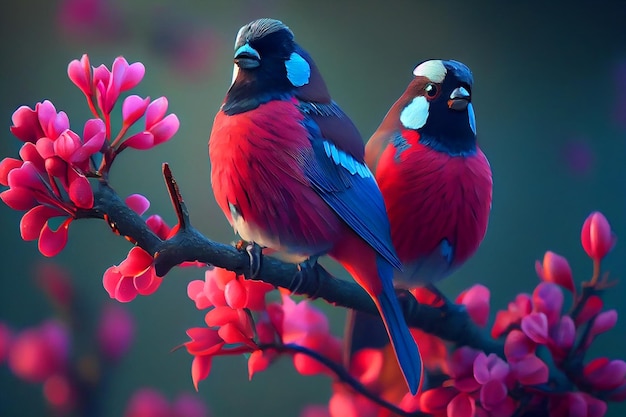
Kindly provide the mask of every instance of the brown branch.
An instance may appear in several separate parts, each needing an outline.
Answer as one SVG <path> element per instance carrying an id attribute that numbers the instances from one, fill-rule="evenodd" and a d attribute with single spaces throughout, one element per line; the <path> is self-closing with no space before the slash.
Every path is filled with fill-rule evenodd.
<path id="1" fill-rule="evenodd" d="M 204 236 L 191 225 L 176 183 L 166 163 L 163 170 L 172 202 L 180 221 L 184 221 L 185 227 L 181 227 L 174 236 L 166 240 L 159 239 L 147 226 L 144 220 L 129 208 L 106 182 L 101 182 L 97 191 L 94 209 L 82 212 L 80 217 L 97 217 L 107 219 L 113 230 L 129 239 L 150 253 L 155 254 L 155 267 L 158 275 L 163 276 L 176 266 L 186 261 L 197 261 L 229 270 L 249 277 L 250 259 L 248 252 L 212 240 Z M 332 304 L 376 315 L 378 311 L 368 294 L 356 283 L 335 278 L 318 264 L 310 270 L 263 255 L 260 268 L 254 278 L 311 298 L 321 298 Z M 407 323 L 411 327 L 418 328 L 446 340 L 503 356 L 503 344 L 493 340 L 474 324 L 462 307 L 451 306 L 435 307 L 418 303 L 412 295 L 405 291 L 398 291 Z"/>

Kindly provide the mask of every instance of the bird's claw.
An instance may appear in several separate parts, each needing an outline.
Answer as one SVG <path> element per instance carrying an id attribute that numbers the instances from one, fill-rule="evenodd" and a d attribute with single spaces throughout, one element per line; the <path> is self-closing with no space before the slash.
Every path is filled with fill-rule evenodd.
<path id="1" fill-rule="evenodd" d="M 247 275 L 247 279 L 256 279 L 261 269 L 262 249 L 259 245 L 254 242 L 247 242 L 243 240 L 239 240 L 234 246 L 240 251 L 245 250 L 248 255 L 249 259 L 249 271 Z"/>
<path id="2" fill-rule="evenodd" d="M 315 271 L 315 267 L 317 263 L 316 260 L 310 259 L 297 265 L 297 271 L 294 275 L 291 282 L 290 286 L 289 286 L 292 293 L 297 293 L 301 288 L 305 282 L 309 283 L 313 280 L 317 280 L 318 278 L 317 272 Z M 320 287 L 316 284 L 316 288 Z M 311 298 L 315 298 L 314 294 Z"/>

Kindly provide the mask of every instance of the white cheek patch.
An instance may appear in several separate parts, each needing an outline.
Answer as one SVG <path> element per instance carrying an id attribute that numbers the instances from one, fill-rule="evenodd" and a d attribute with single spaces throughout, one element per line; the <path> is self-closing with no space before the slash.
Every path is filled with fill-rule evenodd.
<path id="1" fill-rule="evenodd" d="M 231 85 L 234 84 L 235 81 L 238 75 L 239 71 L 239 67 L 235 64 L 234 66 L 233 64 L 233 72 L 232 76 Z"/>
<path id="2" fill-rule="evenodd" d="M 287 72 L 287 76 L 292 85 L 296 87 L 300 87 L 308 83 L 310 78 L 311 71 L 310 67 L 308 63 L 302 56 L 295 52 L 293 52 L 290 56 L 289 60 L 285 61 L 285 64 Z"/>
<path id="3" fill-rule="evenodd" d="M 425 97 L 419 96 L 413 99 L 402 111 L 400 115 L 400 120 L 403 126 L 408 129 L 418 129 L 424 126 L 427 120 L 429 112 L 429 104 Z"/>
<path id="4" fill-rule="evenodd" d="M 442 61 L 440 60 L 430 60 L 422 63 L 415 68 L 413 72 L 414 76 L 422 76 L 427 78 L 431 81 L 437 83 L 443 83 L 447 71 Z"/>
<path id="5" fill-rule="evenodd" d="M 469 123 L 471 128 L 474 133 L 475 136 L 476 134 L 476 124 L 475 115 L 473 107 L 471 103 L 468 104 L 467 112 L 468 110 Z"/>

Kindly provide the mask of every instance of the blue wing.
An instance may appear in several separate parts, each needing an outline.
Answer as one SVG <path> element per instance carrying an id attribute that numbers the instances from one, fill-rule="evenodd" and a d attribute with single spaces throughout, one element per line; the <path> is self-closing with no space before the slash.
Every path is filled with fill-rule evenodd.
<path id="1" fill-rule="evenodd" d="M 389 223 L 382 195 L 372 174 L 365 164 L 337 147 L 329 140 L 322 137 L 319 126 L 311 119 L 307 118 L 304 123 L 310 133 L 313 155 L 303 161 L 305 174 L 315 190 L 322 198 L 336 213 L 345 222 L 395 268 L 401 269 L 401 264 L 395 252 L 391 240 Z"/>

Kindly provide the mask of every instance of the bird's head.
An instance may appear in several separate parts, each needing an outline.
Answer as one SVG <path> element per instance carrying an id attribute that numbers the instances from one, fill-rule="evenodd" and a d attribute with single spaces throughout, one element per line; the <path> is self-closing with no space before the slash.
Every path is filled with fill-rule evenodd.
<path id="1" fill-rule="evenodd" d="M 311 66 L 308 55 L 295 43 L 293 32 L 279 20 L 263 18 L 251 22 L 243 26 L 239 31 L 236 38 L 234 50 L 234 66 L 231 90 L 245 86 L 249 94 L 273 94 L 287 92 L 308 84 L 311 77 Z"/>
<path id="2" fill-rule="evenodd" d="M 413 71 L 414 78 L 395 105 L 396 115 L 403 128 L 420 131 L 420 141 L 438 150 L 445 151 L 454 155 L 461 155 L 472 153 L 475 149 L 476 137 L 476 127 L 474 111 L 471 100 L 473 79 L 470 69 L 462 63 L 454 60 L 428 60 L 417 65 Z"/>

